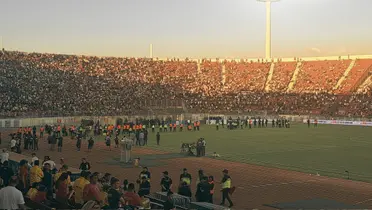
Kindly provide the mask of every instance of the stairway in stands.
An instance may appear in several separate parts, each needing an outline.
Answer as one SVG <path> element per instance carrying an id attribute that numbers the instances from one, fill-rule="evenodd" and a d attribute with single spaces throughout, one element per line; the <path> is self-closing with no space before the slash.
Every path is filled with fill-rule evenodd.
<path id="1" fill-rule="evenodd" d="M 360 93 L 365 93 L 365 90 L 367 90 L 369 86 L 372 90 L 372 72 L 365 81 L 358 87 L 357 92 Z"/>
<path id="2" fill-rule="evenodd" d="M 297 79 L 297 77 L 301 69 L 302 63 L 300 60 L 297 64 L 296 68 L 294 72 L 291 80 L 288 86 L 287 92 L 291 92 L 289 91 L 293 90 L 295 84 Z"/>
<path id="3" fill-rule="evenodd" d="M 271 62 L 270 70 L 268 74 L 267 79 L 265 85 L 265 90 L 266 92 L 270 91 L 270 86 L 269 84 L 272 79 L 274 71 L 275 65 L 274 61 L 272 64 Z"/>
<path id="4" fill-rule="evenodd" d="M 353 59 L 349 66 L 345 71 L 343 75 L 338 81 L 336 85 L 334 86 L 333 90 L 337 90 L 340 86 L 344 80 L 345 80 L 349 73 L 354 67 L 356 62 L 355 58 L 354 61 Z"/>

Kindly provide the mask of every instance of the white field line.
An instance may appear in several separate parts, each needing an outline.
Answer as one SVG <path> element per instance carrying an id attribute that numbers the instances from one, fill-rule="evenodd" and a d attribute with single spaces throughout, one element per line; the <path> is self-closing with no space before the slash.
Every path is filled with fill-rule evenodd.
<path id="1" fill-rule="evenodd" d="M 298 184 L 302 184 L 312 182 L 318 181 L 314 179 L 309 179 L 311 180 L 303 181 L 297 181 L 289 182 L 277 183 L 273 183 L 258 185 L 250 185 L 250 187 L 255 188 L 259 188 L 271 186 L 279 186 L 283 185 Z"/>
<path id="2" fill-rule="evenodd" d="M 371 199 L 369 199 L 362 201 L 356 203 L 355 205 L 361 204 L 364 203 L 371 201 L 372 201 L 372 197 Z"/>

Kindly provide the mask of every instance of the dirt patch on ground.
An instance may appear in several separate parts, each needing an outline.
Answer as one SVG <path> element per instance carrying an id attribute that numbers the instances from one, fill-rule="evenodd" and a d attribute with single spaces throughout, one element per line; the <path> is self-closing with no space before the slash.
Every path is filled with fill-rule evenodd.
<path id="1" fill-rule="evenodd" d="M 237 209 L 250 209 L 254 208 L 265 209 L 272 209 L 262 205 L 315 198 L 321 198 L 334 200 L 349 204 L 360 204 L 367 208 L 372 208 L 372 184 L 346 180 L 324 177 L 279 169 L 225 161 L 207 158 L 175 158 L 162 161 L 167 162 L 166 166 L 152 167 L 150 169 L 152 176 L 152 191 L 156 191 L 160 189 L 159 184 L 162 172 L 167 169 L 174 181 L 173 191 L 178 184 L 178 178 L 183 168 L 187 168 L 195 180 L 198 169 L 203 169 L 207 175 L 213 175 L 217 183 L 221 180 L 222 174 L 221 172 L 224 168 L 229 169 L 233 182 L 237 189 L 232 198 Z M 120 156 L 119 148 L 107 148 L 103 142 L 97 142 L 92 152 L 87 152 L 87 146 L 84 142 L 82 151 L 77 151 L 75 145 L 75 141 L 65 137 L 65 139 L 62 152 L 50 151 L 48 145 L 45 140 L 40 142 L 40 150 L 35 152 L 40 159 L 47 154 L 57 161 L 60 158 L 64 158 L 66 163 L 71 167 L 78 168 L 81 158 L 86 157 L 92 166 L 92 171 L 102 172 L 100 173 L 108 172 L 122 180 L 127 179 L 133 183 L 138 177 L 141 168 L 125 168 L 114 165 L 105 164 L 104 161 Z M 134 148 L 133 154 L 144 155 L 149 155 L 164 154 L 164 152 L 143 148 Z M 214 200 L 217 205 L 221 200 L 220 186 L 217 184 L 216 192 Z M 23 151 L 23 154 L 30 155 L 33 151 Z M 7 131 L 3 131 L 3 148 L 4 146 L 4 139 Z M 195 183 L 192 190 L 195 192 Z"/>
<path id="2" fill-rule="evenodd" d="M 166 154 L 168 153 L 163 151 L 157 150 L 149 149 L 145 147 L 133 147 L 132 153 L 139 155 L 155 155 Z M 105 142 L 95 142 L 95 145 L 96 149 L 103 150 L 109 150 L 107 146 L 106 147 Z M 115 145 L 111 145 L 111 149 L 115 151 L 119 151 L 118 149 L 113 146 Z"/>

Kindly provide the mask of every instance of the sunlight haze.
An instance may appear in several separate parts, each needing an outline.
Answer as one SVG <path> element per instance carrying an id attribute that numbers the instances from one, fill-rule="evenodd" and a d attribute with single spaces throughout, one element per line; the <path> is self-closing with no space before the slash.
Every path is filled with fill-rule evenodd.
<path id="1" fill-rule="evenodd" d="M 41 0 L 28 1 L 24 0 L 1 0 L 0 5 L 0 34 L 5 49 L 32 52 L 41 52 L 111 56 L 145 57 L 149 55 L 149 45 L 153 43 L 154 51 L 154 57 L 231 58 L 253 58 L 265 56 L 265 4 L 254 0 L 151 0 L 65 0 L 61 1 Z M 358 54 L 372 54 L 371 0 L 283 0 L 272 4 L 272 52 L 274 57 L 315 56 Z"/>

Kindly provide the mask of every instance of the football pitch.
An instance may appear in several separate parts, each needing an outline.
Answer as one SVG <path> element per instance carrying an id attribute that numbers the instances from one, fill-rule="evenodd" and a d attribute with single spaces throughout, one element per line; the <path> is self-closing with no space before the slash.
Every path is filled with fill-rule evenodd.
<path id="1" fill-rule="evenodd" d="M 260 128 L 229 130 L 221 128 L 217 131 L 215 126 L 202 126 L 200 131 L 191 131 L 161 133 L 160 146 L 157 146 L 155 140 L 155 134 L 149 133 L 148 148 L 170 152 L 180 152 L 180 145 L 183 143 L 189 143 L 194 142 L 201 137 L 205 137 L 207 144 L 206 150 L 209 157 L 214 152 L 220 155 L 219 159 L 237 162 L 247 163 L 298 171 L 325 176 L 344 178 L 348 178 L 348 174 L 352 180 L 372 182 L 372 169 L 371 165 L 372 159 L 372 127 L 325 125 L 320 125 L 315 129 L 312 125 L 309 129 L 306 124 L 293 124 L 290 129 L 284 128 Z"/>

